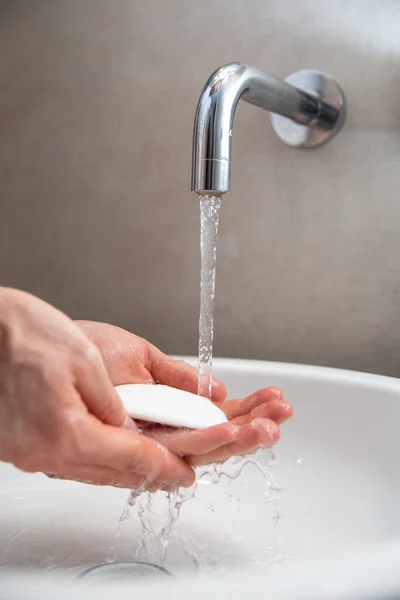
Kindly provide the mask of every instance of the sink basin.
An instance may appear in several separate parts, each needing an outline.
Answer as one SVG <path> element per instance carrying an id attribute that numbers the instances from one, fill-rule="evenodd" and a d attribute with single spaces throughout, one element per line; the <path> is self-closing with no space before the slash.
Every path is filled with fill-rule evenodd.
<path id="1" fill-rule="evenodd" d="M 245 464 L 239 477 L 232 479 L 222 475 L 218 484 L 213 483 L 211 476 L 204 476 L 196 491 L 196 497 L 182 505 L 180 517 L 174 526 L 164 566 L 174 575 L 162 586 L 173 586 L 176 599 L 188 593 L 218 597 L 229 588 L 230 597 L 242 596 L 258 583 L 275 598 L 352 597 L 379 597 L 378 590 L 400 591 L 400 439 L 398 435 L 400 412 L 400 380 L 368 374 L 306 366 L 241 360 L 215 359 L 214 374 L 226 383 L 230 397 L 241 397 L 268 385 L 280 386 L 295 409 L 292 419 L 282 427 L 282 438 L 272 453 L 264 450 L 256 461 Z M 82 570 L 115 557 L 118 562 L 128 562 L 139 557 L 160 564 L 165 548 L 148 532 L 143 532 L 137 508 L 146 508 L 147 498 L 142 498 L 123 524 L 118 540 L 114 543 L 116 528 L 128 496 L 127 490 L 94 487 L 20 472 L 9 465 L 0 464 L 0 590 L 8 590 L 8 597 L 17 597 L 23 585 L 26 598 L 34 596 L 35 585 L 43 585 L 41 597 L 45 599 L 49 584 L 59 587 L 58 597 L 62 598 L 69 584 L 80 589 L 74 577 Z M 152 498 L 151 527 L 158 531 L 165 523 L 168 515 L 168 498 L 160 492 Z M 155 598 L 159 583 L 135 582 L 146 587 L 146 596 Z M 98 599 L 105 590 L 99 589 L 92 597 Z M 229 465 L 231 476 L 237 466 Z M 87 589 L 82 597 L 91 598 Z M 22 577 L 21 569 L 30 571 Z M 197 585 L 190 587 L 194 577 Z"/>

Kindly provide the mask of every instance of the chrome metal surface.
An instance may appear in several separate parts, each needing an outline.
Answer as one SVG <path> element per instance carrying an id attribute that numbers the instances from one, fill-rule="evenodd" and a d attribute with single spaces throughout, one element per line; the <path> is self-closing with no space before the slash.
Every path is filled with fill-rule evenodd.
<path id="1" fill-rule="evenodd" d="M 346 114 L 346 107 L 343 92 L 336 82 L 318 71 L 312 70 L 302 70 L 292 74 L 285 78 L 285 81 L 314 96 L 334 108 L 339 112 L 339 116 L 333 128 L 329 129 L 321 127 L 316 124 L 311 126 L 306 126 L 284 116 L 277 114 L 271 114 L 271 121 L 273 128 L 278 136 L 287 144 L 294 147 L 305 148 L 310 148 L 322 145 L 334 137 L 340 130 L 344 122 Z"/>
<path id="2" fill-rule="evenodd" d="M 203 90 L 197 107 L 194 126 L 192 166 L 192 190 L 200 194 L 209 193 L 218 194 L 228 192 L 230 187 L 231 148 L 235 110 L 240 99 L 286 118 L 301 126 L 327 133 L 321 144 L 328 140 L 340 129 L 344 120 L 343 97 L 340 93 L 340 102 L 327 103 L 312 89 L 310 93 L 296 87 L 287 81 L 281 80 L 252 67 L 239 63 L 231 63 L 220 68 L 210 77 Z M 315 75 L 314 80 L 318 82 L 317 89 L 323 89 L 322 83 L 330 80 L 319 73 L 319 78 Z M 280 133 L 280 138 L 285 139 L 284 133 Z M 313 137 L 315 143 L 307 145 L 319 145 Z M 284 129 L 281 123 L 277 128 Z"/>

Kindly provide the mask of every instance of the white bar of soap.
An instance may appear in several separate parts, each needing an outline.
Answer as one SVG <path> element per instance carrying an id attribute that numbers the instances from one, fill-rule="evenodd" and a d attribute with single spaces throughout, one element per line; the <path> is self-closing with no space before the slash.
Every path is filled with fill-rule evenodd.
<path id="1" fill-rule="evenodd" d="M 202 429 L 229 421 L 224 413 L 208 399 L 192 393 L 163 385 L 139 384 L 128 384 L 115 387 L 128 413 L 133 418 L 170 426 L 194 429 Z"/>

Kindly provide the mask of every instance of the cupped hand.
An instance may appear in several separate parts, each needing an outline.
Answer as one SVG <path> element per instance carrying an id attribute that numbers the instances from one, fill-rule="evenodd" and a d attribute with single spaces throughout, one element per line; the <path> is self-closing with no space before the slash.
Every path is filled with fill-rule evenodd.
<path id="1" fill-rule="evenodd" d="M 162 427 L 148 427 L 148 436 L 160 442 L 177 455 L 184 457 L 187 462 L 194 467 L 212 463 L 223 462 L 234 456 L 246 455 L 254 452 L 261 447 L 270 447 L 278 441 L 280 436 L 280 425 L 292 416 L 292 406 L 284 400 L 281 390 L 274 388 L 265 388 L 243 399 L 231 400 L 216 404 L 228 416 L 229 422 L 205 429 L 189 431 Z"/>
<path id="2" fill-rule="evenodd" d="M 66 478 L 98 484 L 171 490 L 177 486 L 190 486 L 194 479 L 194 472 L 186 462 L 149 437 L 138 434 L 111 382 L 99 350 L 76 324 L 65 315 L 48 304 L 29 294 L 0 287 L 0 460 L 11 463 L 24 471 L 51 473 Z"/>
<path id="3" fill-rule="evenodd" d="M 195 466 L 224 461 L 232 456 L 248 454 L 263 446 L 270 446 L 278 441 L 280 434 L 279 425 L 292 415 L 292 406 L 284 400 L 282 392 L 276 388 L 265 388 L 243 399 L 225 401 L 226 390 L 223 384 L 214 379 L 212 387 L 212 399 L 225 413 L 230 422 L 205 429 L 190 431 L 140 422 L 140 427 L 145 436 L 161 443 L 176 455 L 184 458 L 189 465 Z M 119 385 L 133 383 L 160 383 L 195 393 L 197 392 L 197 369 L 183 361 L 179 361 L 167 356 L 147 341 L 113 325 L 84 321 L 77 322 L 92 342 L 99 348 L 113 385 Z"/>

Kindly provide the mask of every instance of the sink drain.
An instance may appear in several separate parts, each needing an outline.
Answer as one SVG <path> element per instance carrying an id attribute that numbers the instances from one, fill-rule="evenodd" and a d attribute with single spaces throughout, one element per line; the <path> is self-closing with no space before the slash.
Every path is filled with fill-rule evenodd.
<path id="1" fill-rule="evenodd" d="M 171 576 L 171 573 L 163 567 L 150 563 L 137 561 L 130 563 L 106 563 L 92 567 L 80 573 L 77 578 L 80 580 L 96 582 L 118 582 L 127 581 L 144 577 Z"/>

